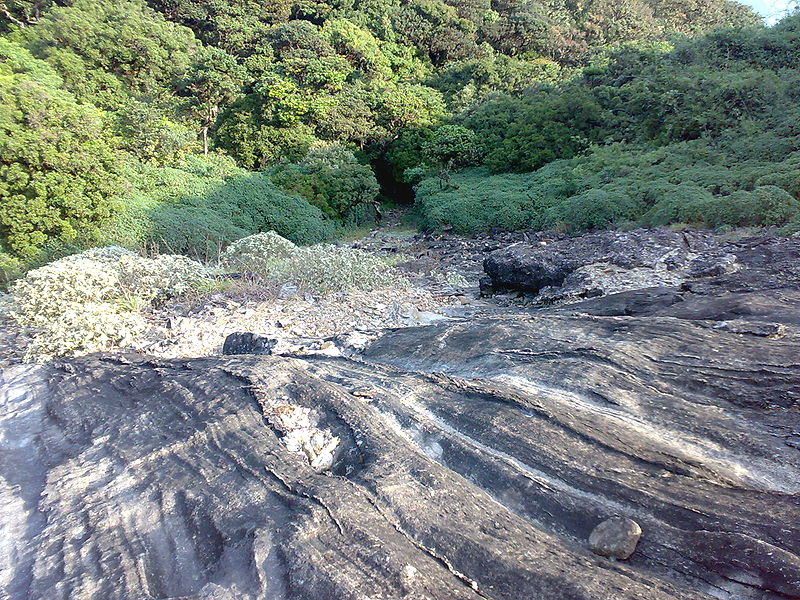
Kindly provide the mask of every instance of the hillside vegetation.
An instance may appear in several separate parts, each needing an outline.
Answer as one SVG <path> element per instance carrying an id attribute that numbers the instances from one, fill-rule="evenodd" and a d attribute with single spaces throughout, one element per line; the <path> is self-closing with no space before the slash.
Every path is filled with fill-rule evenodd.
<path id="1" fill-rule="evenodd" d="M 275 1 L 233 0 L 7 0 L 0 3 L 0 286 L 25 270 L 88 247 L 110 244 L 212 260 L 233 240 L 271 230 L 300 245 L 332 240 L 342 229 L 374 220 L 382 200 L 406 201 L 415 195 L 422 226 L 474 231 L 488 228 L 549 227 L 578 230 L 636 221 L 644 224 L 784 225 L 796 219 L 798 199 L 798 16 L 766 29 L 751 10 L 731 0 L 597 0 L 586 3 L 550 1 L 427 0 Z"/>
<path id="2" fill-rule="evenodd" d="M 583 231 L 632 221 L 648 227 L 682 222 L 709 227 L 788 225 L 788 230 L 800 229 L 800 36 L 800 17 L 794 16 L 771 28 L 723 29 L 696 40 L 685 40 L 675 45 L 631 43 L 610 50 L 568 83 L 528 91 L 519 97 L 498 96 L 459 114 L 453 121 L 465 144 L 446 166 L 431 164 L 406 172 L 408 177 L 427 176 L 417 187 L 417 200 L 426 227 L 452 226 L 458 231 L 469 232 L 490 228 L 560 228 Z M 452 173 L 453 167 L 472 165 Z"/>

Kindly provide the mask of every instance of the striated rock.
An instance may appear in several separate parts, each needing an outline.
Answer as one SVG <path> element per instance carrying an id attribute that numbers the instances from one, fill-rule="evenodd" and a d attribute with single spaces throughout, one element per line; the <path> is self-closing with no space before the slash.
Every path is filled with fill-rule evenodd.
<path id="1" fill-rule="evenodd" d="M 741 268 L 687 282 L 602 296 L 554 309 L 495 308 L 472 318 L 441 320 L 427 326 L 364 332 L 288 347 L 293 356 L 246 355 L 183 359 L 96 355 L 42 366 L 0 370 L 0 597 L 12 600 L 51 598 L 75 600 L 157 599 L 384 599 L 711 600 L 783 600 L 800 597 L 800 279 L 795 240 L 749 240 L 730 246 Z M 626 520 L 605 521 L 609 515 L 624 515 L 647 533 L 634 545 L 637 530 Z M 636 548 L 627 561 L 613 564 L 594 553 L 620 557 Z M 339 345 L 353 356 L 330 356 Z"/>
<path id="2" fill-rule="evenodd" d="M 747 337 L 704 321 L 664 315 L 676 306 L 709 314 L 710 296 L 688 294 L 680 304 L 658 303 L 631 316 L 594 315 L 611 296 L 584 302 L 580 313 L 502 311 L 493 316 L 389 331 L 369 345 L 360 358 L 241 356 L 182 360 L 93 356 L 29 370 L 4 372 L 1 390 L 0 528 L 10 533 L 0 581 L 1 597 L 101 600 L 120 598 L 463 598 L 577 600 L 648 598 L 654 600 L 774 600 L 800 597 L 800 472 L 796 444 L 800 427 L 797 329 L 782 316 L 797 313 L 800 299 L 784 289 L 769 305 L 753 303 L 786 329 L 782 337 Z M 609 511 L 631 517 L 647 532 L 629 561 L 610 568 L 585 543 Z"/>
<path id="3" fill-rule="evenodd" d="M 593 553 L 601 556 L 623 560 L 627 559 L 634 553 L 642 534 L 642 529 L 636 521 L 625 517 L 614 516 L 604 521 L 593 529 L 589 537 L 589 545 Z"/>

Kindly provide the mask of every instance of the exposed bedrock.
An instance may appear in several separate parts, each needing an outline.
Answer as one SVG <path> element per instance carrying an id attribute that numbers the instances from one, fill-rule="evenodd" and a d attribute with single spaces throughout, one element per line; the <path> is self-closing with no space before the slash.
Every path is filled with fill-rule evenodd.
<path id="1" fill-rule="evenodd" d="M 703 232 L 676 232 L 664 229 L 652 230 L 638 230 L 627 232 L 606 231 L 577 237 L 566 238 L 549 242 L 529 243 L 521 242 L 493 252 L 484 262 L 485 270 L 496 289 L 514 289 L 529 292 L 537 292 L 548 286 L 559 286 L 577 269 L 592 264 L 603 263 L 626 269 L 641 268 L 655 269 L 660 266 L 665 270 L 674 270 L 686 267 L 698 251 L 704 252 L 716 246 L 712 236 Z"/>
<path id="2" fill-rule="evenodd" d="M 732 250 L 740 267 L 671 286 L 626 291 L 546 310 L 502 309 L 482 317 L 388 331 L 354 356 L 231 356 L 185 360 L 155 360 L 137 356 L 94 356 L 36 367 L 15 367 L 0 373 L 0 598 L 14 600 L 268 599 L 439 600 L 486 598 L 496 600 L 775 600 L 800 597 L 800 302 L 795 239 L 744 242 Z M 241 353 L 259 339 L 242 338 Z"/>
<path id="3" fill-rule="evenodd" d="M 546 242 L 521 242 L 493 252 L 483 261 L 487 276 L 481 285 L 486 293 L 507 290 L 539 295 L 538 300 L 544 303 L 570 301 L 639 288 L 681 285 L 698 288 L 697 282 L 722 280 L 733 286 L 750 291 L 797 285 L 800 280 L 800 239 L 769 236 L 750 238 L 734 243 L 723 243 L 707 232 L 687 231 L 658 230 L 610 231 Z"/>
<path id="4" fill-rule="evenodd" d="M 651 306 L 647 316 L 592 315 L 588 302 L 581 312 L 514 313 L 389 332 L 370 346 L 362 358 L 241 356 L 169 361 L 99 356 L 3 373 L 1 404 L 3 561 L 0 576 L 0 598 L 99 600 L 157 598 L 248 599 L 449 599 L 463 598 L 575 600 L 770 599 L 800 598 L 800 357 L 797 333 L 791 322 L 780 336 L 753 335 L 716 326 L 718 321 L 664 316 Z M 590 532 L 611 516 L 634 520 L 644 531 L 630 559 L 618 562 L 592 553 Z M 778 296 L 763 311 L 789 314 L 793 300 Z"/>

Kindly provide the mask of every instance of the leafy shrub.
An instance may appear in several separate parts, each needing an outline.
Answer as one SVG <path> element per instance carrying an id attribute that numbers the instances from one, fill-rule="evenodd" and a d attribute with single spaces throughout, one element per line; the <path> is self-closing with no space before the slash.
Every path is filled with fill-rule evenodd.
<path id="1" fill-rule="evenodd" d="M 782 189 L 775 186 L 761 186 L 752 191 L 740 190 L 728 196 L 715 197 L 710 200 L 700 201 L 687 207 L 685 215 L 687 221 L 701 223 L 711 227 L 719 227 L 724 225 L 739 226 L 759 226 L 782 225 L 796 218 L 800 212 L 800 202 Z"/>
<path id="2" fill-rule="evenodd" d="M 300 197 L 288 193 L 278 187 L 264 174 L 250 173 L 235 166 L 230 159 L 211 154 L 207 157 L 189 157 L 177 168 L 157 168 L 146 166 L 130 176 L 136 188 L 125 199 L 126 208 L 107 230 L 103 239 L 119 239 L 133 246 L 153 246 L 160 252 L 179 253 L 207 261 L 216 260 L 221 249 L 236 240 L 251 234 L 271 230 L 298 243 L 316 243 L 329 238 L 334 230 L 319 210 Z"/>
<path id="3" fill-rule="evenodd" d="M 661 226 L 673 223 L 678 223 L 687 216 L 687 207 L 694 203 L 711 201 L 713 197 L 709 191 L 696 185 L 687 184 L 678 186 L 670 187 L 656 203 L 640 218 L 640 222 L 648 227 Z"/>
<path id="4" fill-rule="evenodd" d="M 201 264 L 180 256 L 160 256 L 155 259 L 147 259 L 119 247 L 95 248 L 64 258 L 29 272 L 11 286 L 11 317 L 33 335 L 33 341 L 28 351 L 28 360 L 43 360 L 55 356 L 77 355 L 109 349 L 130 342 L 144 327 L 144 321 L 136 309 L 188 292 L 196 281 L 209 277 L 206 270 Z"/>
<path id="5" fill-rule="evenodd" d="M 204 207 L 180 205 L 164 205 L 149 213 L 150 227 L 146 240 L 159 251 L 185 255 L 199 260 L 210 261 L 216 259 L 221 249 L 231 242 L 248 234 L 250 232 L 233 224 L 227 219 L 210 209 Z"/>
<path id="6" fill-rule="evenodd" d="M 222 267 L 244 273 L 264 275 L 275 269 L 276 265 L 282 260 L 288 258 L 298 247 L 290 241 L 280 236 L 273 231 L 245 237 L 234 242 L 227 247 L 220 257 L 220 263 Z"/>
<path id="7" fill-rule="evenodd" d="M 761 186 L 776 186 L 781 188 L 790 194 L 795 198 L 800 200 L 800 168 L 783 172 L 770 173 L 763 176 L 756 180 L 756 185 Z"/>
<path id="8" fill-rule="evenodd" d="M 211 191 L 205 199 L 199 201 L 199 205 L 213 211 L 236 227 L 249 233 L 272 231 L 298 244 L 310 244 L 326 240 L 334 233 L 331 224 L 325 221 L 320 210 L 302 198 L 288 193 L 278 187 L 264 174 L 248 174 L 232 178 L 218 188 Z"/>
<path id="9" fill-rule="evenodd" d="M 721 143 L 714 145 L 705 140 L 693 140 L 655 149 L 635 144 L 617 144 L 596 148 L 584 157 L 555 161 L 531 173 L 492 175 L 484 169 L 466 169 L 452 174 L 447 184 L 435 177 L 429 177 L 416 186 L 416 204 L 424 228 L 451 227 L 461 234 L 493 229 L 558 228 L 575 231 L 614 226 L 628 220 L 647 226 L 660 226 L 676 223 L 690 223 L 707 227 L 763 225 L 781 225 L 793 220 L 799 201 L 790 194 L 797 157 L 791 155 L 782 162 L 738 160 L 738 148 Z M 759 185 L 755 182 L 773 182 L 781 185 Z"/>
<path id="10" fill-rule="evenodd" d="M 558 204 L 547 211 L 546 222 L 550 225 L 565 225 L 569 231 L 583 231 L 606 228 L 623 219 L 632 216 L 631 207 L 624 197 L 599 189 L 593 189 L 574 196 Z"/>
<path id="11" fill-rule="evenodd" d="M 453 176 L 452 186 L 443 186 L 438 178 L 426 178 L 415 188 L 417 196 L 416 204 L 421 214 L 421 224 L 426 230 L 451 226 L 455 232 L 464 234 L 493 229 L 505 229 L 510 230 L 541 226 L 543 217 L 538 208 L 537 198 L 530 193 L 529 176 L 505 175 L 490 176 L 486 169 L 467 169 Z"/>
<path id="12" fill-rule="evenodd" d="M 374 202 L 379 192 L 379 185 L 370 167 L 359 163 L 354 154 L 339 144 L 331 144 L 311 148 L 304 158 L 298 163 L 279 165 L 270 171 L 272 180 L 279 186 L 285 190 L 303 197 L 310 203 L 318 207 L 329 217 L 341 219 L 352 209 L 360 204 Z"/>

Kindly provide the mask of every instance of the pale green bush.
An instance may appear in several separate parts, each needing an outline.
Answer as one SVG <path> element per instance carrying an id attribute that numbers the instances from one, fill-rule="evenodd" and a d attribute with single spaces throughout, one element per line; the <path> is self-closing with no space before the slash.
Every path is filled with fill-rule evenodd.
<path id="1" fill-rule="evenodd" d="M 39 326 L 43 320 L 55 320 L 70 306 L 93 302 L 111 302 L 120 286 L 117 273 L 99 261 L 77 255 L 65 258 L 28 272 L 24 277 L 16 281 L 11 288 L 12 296 L 17 308 L 13 311 L 16 318 L 21 325 Z"/>
<path id="2" fill-rule="evenodd" d="M 133 312 L 121 311 L 117 304 L 106 302 L 72 303 L 64 305 L 56 320 L 37 319 L 33 338 L 25 356 L 28 360 L 40 362 L 55 356 L 74 356 L 108 350 L 129 344 L 145 328 L 145 321 L 141 315 Z"/>
<path id="3" fill-rule="evenodd" d="M 433 277 L 437 282 L 457 287 L 466 287 L 470 284 L 463 275 L 454 271 L 448 271 L 444 272 L 437 272 L 433 273 Z"/>
<path id="4" fill-rule="evenodd" d="M 206 269 L 195 261 L 179 256 L 163 256 L 149 260 L 117 246 L 93 249 L 61 259 L 29 272 L 11 286 L 9 315 L 32 335 L 33 341 L 28 351 L 28 359 L 40 361 L 55 356 L 78 355 L 111 349 L 129 343 L 144 327 L 144 319 L 137 313 L 138 309 L 190 291 L 196 282 L 208 277 Z"/>
<path id="5" fill-rule="evenodd" d="M 130 256 L 122 256 L 116 266 L 119 275 L 121 290 L 126 298 L 137 298 L 146 303 L 160 303 L 170 298 L 183 295 L 193 290 L 196 283 L 209 277 L 206 267 L 198 262 L 180 255 L 161 255 L 153 259 L 143 258 L 135 254 Z"/>
<path id="6" fill-rule="evenodd" d="M 226 269 L 256 275 L 265 276 L 274 269 L 280 261 L 289 257 L 297 248 L 295 244 L 272 231 L 245 237 L 234 242 L 227 247 L 220 257 L 220 265 Z"/>
<path id="7" fill-rule="evenodd" d="M 364 251 L 330 245 L 316 245 L 310 247 L 298 248 L 286 259 L 276 266 L 274 277 L 279 282 L 294 283 L 304 290 L 321 294 L 351 290 L 370 290 L 385 287 L 396 287 L 404 284 L 404 280 L 400 273 L 379 257 Z"/>
<path id="8" fill-rule="evenodd" d="M 223 269 L 232 270 L 254 276 L 263 281 L 280 284 L 291 283 L 306 291 L 321 294 L 349 290 L 366 290 L 401 284 L 403 280 L 395 269 L 385 260 L 363 251 L 331 245 L 318 245 L 307 247 L 299 247 L 272 231 L 243 238 L 231 244 L 221 255 L 220 265 Z"/>

